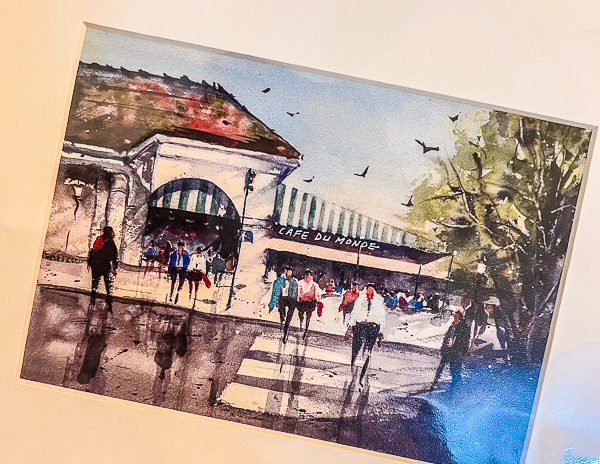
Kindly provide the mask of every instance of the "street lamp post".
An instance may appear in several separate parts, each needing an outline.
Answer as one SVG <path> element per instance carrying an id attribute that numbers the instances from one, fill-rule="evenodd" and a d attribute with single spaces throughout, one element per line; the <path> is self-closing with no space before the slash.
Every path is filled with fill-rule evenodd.
<path id="1" fill-rule="evenodd" d="M 422 265 L 423 264 L 419 264 L 419 269 L 417 274 L 416 279 L 414 290 L 414 296 L 416 299 L 416 295 L 418 291 L 420 275 L 421 275 Z"/>
<path id="2" fill-rule="evenodd" d="M 482 310 L 481 305 L 481 288 L 485 281 L 486 277 L 487 265 L 486 266 L 483 256 L 477 265 L 477 280 L 473 302 L 474 307 L 476 310 L 475 314 L 478 314 Z M 475 329 L 474 338 L 478 336 L 479 327 L 477 325 L 477 317 L 475 320 Z"/>
<path id="3" fill-rule="evenodd" d="M 450 279 L 453 262 L 454 258 L 457 254 L 457 252 L 458 251 L 454 250 L 451 255 L 447 276 L 448 281 Z"/>
<path id="4" fill-rule="evenodd" d="M 241 221 L 240 230 L 238 236 L 236 264 L 234 269 L 227 303 L 226 306 L 226 310 L 229 310 L 231 307 L 234 291 L 235 280 L 240 260 L 241 245 L 243 240 L 245 214 L 248 195 L 249 191 L 253 191 L 253 183 L 256 173 L 252 169 L 248 169 L 245 175 L 245 183 L 244 187 L 245 193 Z"/>
<path id="5" fill-rule="evenodd" d="M 442 302 L 442 308 L 444 304 L 444 302 L 448 297 L 448 287 L 451 277 L 452 267 L 454 258 L 457 254 L 457 250 L 454 250 L 451 255 L 445 284 L 444 293 L 444 299 Z"/>
<path id="6" fill-rule="evenodd" d="M 356 282 L 358 277 L 359 268 L 360 258 L 361 246 L 359 245 L 357 254 L 357 258 L 354 275 L 354 282 Z"/>

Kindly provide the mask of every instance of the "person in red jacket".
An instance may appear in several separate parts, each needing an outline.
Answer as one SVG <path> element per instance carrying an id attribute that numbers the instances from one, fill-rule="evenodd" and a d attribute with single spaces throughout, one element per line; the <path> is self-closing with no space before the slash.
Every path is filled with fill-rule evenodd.
<path id="1" fill-rule="evenodd" d="M 358 297 L 359 293 L 357 289 L 357 284 L 353 282 L 351 289 L 345 292 L 343 296 L 342 302 L 339 307 L 339 312 L 343 312 L 343 322 L 345 323 L 346 316 L 351 314 L 354 307 L 354 303 Z"/>
<path id="2" fill-rule="evenodd" d="M 117 274 L 118 260 L 118 252 L 114 240 L 114 232 L 111 226 L 106 226 L 103 230 L 103 234 L 97 237 L 89 254 L 88 259 L 88 268 L 92 273 L 92 281 L 90 305 L 95 305 L 95 301 L 100 279 L 103 278 L 107 295 L 106 300 L 107 308 L 108 312 L 112 313 L 112 300 L 113 282 L 114 278 Z"/>
<path id="3" fill-rule="evenodd" d="M 320 317 L 322 313 L 323 304 L 320 302 L 321 298 L 320 291 L 317 284 L 313 279 L 311 270 L 306 269 L 304 278 L 298 282 L 298 301 L 297 306 L 301 327 L 305 315 L 306 317 L 306 325 L 304 334 L 304 338 L 306 337 L 311 317 L 314 310 L 317 309 L 317 315 Z"/>

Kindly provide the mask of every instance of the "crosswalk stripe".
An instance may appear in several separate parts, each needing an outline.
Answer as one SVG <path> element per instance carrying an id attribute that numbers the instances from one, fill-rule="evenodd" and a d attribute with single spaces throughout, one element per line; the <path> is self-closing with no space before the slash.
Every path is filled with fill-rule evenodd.
<path id="1" fill-rule="evenodd" d="M 309 346 L 304 347 L 288 343 L 283 346 L 283 350 L 281 352 L 281 341 L 276 339 L 270 339 L 259 337 L 255 341 L 250 350 L 284 354 L 287 355 L 299 355 L 306 358 L 348 365 L 350 364 L 350 354 L 349 349 L 347 354 L 343 354 Z M 296 352 L 298 349 L 299 353 Z"/>
<path id="2" fill-rule="evenodd" d="M 230 383 L 223 392 L 219 399 L 220 402 L 242 409 L 261 412 L 265 412 L 268 398 L 269 390 L 255 387 L 251 387 L 236 383 Z"/>
<path id="3" fill-rule="evenodd" d="M 227 387 L 219 399 L 220 402 L 227 404 L 233 407 L 257 412 L 274 414 L 291 417 L 297 417 L 301 415 L 305 415 L 324 416 L 327 404 L 317 399 L 298 395 L 293 396 L 285 392 L 278 392 L 262 388 L 249 386 L 237 383 L 231 383 Z"/>
<path id="4" fill-rule="evenodd" d="M 292 342 L 283 345 L 280 339 L 261 336 L 255 339 L 242 361 L 231 383 L 226 386 L 219 398 L 220 402 L 240 409 L 289 417 L 338 417 L 349 404 L 354 404 L 354 399 L 362 391 L 358 387 L 358 377 L 365 359 L 360 355 L 354 370 L 350 366 L 350 349 L 343 353 Z M 422 369 L 432 370 L 436 367 L 430 363 L 430 355 L 413 351 L 411 359 L 399 364 L 385 353 L 378 353 L 378 356 L 389 357 L 387 372 L 373 373 L 367 375 L 368 389 L 371 393 L 378 393 L 393 388 L 397 393 L 414 391 L 423 387 Z M 403 381 L 396 383 L 393 379 L 395 375 L 401 376 Z"/>
<path id="5" fill-rule="evenodd" d="M 274 380 L 284 380 L 323 387 L 330 387 L 342 389 L 348 384 L 351 379 L 349 375 L 341 375 L 330 370 L 321 370 L 284 364 L 279 364 L 260 361 L 252 359 L 244 359 L 237 373 L 239 375 Z M 376 380 L 372 380 L 370 385 L 372 390 L 380 390 L 384 388 Z"/>

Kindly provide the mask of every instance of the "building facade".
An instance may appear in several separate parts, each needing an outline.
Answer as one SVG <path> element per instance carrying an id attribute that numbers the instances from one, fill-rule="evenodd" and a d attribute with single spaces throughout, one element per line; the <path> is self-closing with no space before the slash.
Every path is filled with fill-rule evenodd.
<path id="1" fill-rule="evenodd" d="M 134 269 L 141 267 L 144 251 L 152 240 L 160 246 L 183 241 L 190 253 L 198 246 L 233 258 L 240 281 L 251 285 L 253 276 L 262 275 L 270 268 L 293 264 L 301 274 L 303 266 L 319 268 L 340 285 L 360 278 L 361 270 L 369 269 L 368 276 L 376 276 L 389 287 L 403 285 L 422 273 L 422 266 L 441 258 L 445 254 L 416 248 L 416 236 L 355 211 L 286 186 L 284 179 L 300 165 L 302 157 L 293 147 L 252 115 L 218 84 L 196 83 L 184 77 L 179 79 L 80 63 L 62 153 L 44 250 L 45 258 L 84 261 L 95 238 L 106 225 L 113 227 L 122 265 Z M 245 189 L 247 172 L 253 172 L 252 192 Z"/>

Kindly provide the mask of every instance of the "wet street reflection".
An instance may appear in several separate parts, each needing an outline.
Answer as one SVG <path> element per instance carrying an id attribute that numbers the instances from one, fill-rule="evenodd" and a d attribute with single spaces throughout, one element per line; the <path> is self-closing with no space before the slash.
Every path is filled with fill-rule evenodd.
<path id="1" fill-rule="evenodd" d="M 156 333 L 156 352 L 154 357 L 154 361 L 157 366 L 157 372 L 153 386 L 153 395 L 155 404 L 160 405 L 163 403 L 171 378 L 171 370 L 175 357 L 183 359 L 187 352 L 188 323 L 189 315 L 182 316 L 162 315 L 157 316 L 158 321 Z"/>
<path id="2" fill-rule="evenodd" d="M 411 396 L 429 385 L 439 359 L 431 349 L 394 345 L 380 349 L 371 360 L 361 386 L 361 374 L 367 360 L 360 357 L 351 367 L 351 343 L 338 336 L 313 332 L 306 337 L 300 328 L 292 327 L 286 344 L 282 342 L 282 329 L 278 323 L 245 319 L 197 311 L 176 306 L 116 298 L 110 314 L 102 298 L 92 307 L 87 293 L 47 287 L 37 289 L 21 374 L 22 378 L 121 399 L 212 417 L 364 448 L 423 459 L 435 458 L 436 462 L 452 462 L 442 434 L 436 429 L 433 411 L 424 400 Z"/>
<path id="3" fill-rule="evenodd" d="M 89 304 L 83 337 L 78 343 L 72 358 L 72 363 L 67 362 L 67 366 L 63 386 L 73 388 L 83 388 L 89 391 L 102 392 L 104 387 L 104 377 L 100 376 L 96 379 L 101 362 L 107 346 L 106 342 L 107 330 L 107 319 L 108 311 L 103 307 L 99 305 L 99 307 Z M 94 385 L 89 385 L 93 380 L 95 380 Z"/>

